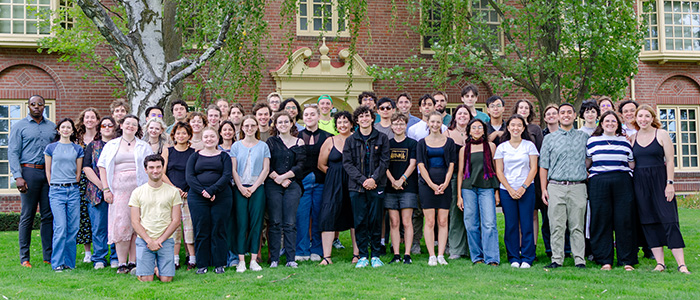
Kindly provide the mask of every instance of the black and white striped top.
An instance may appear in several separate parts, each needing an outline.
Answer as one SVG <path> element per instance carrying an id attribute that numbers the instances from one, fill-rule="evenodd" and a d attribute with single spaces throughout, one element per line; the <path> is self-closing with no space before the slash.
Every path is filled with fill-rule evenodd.
<path id="1" fill-rule="evenodd" d="M 610 136 L 602 135 L 600 136 L 593 136 L 588 139 L 587 144 L 587 158 L 592 159 L 592 164 L 589 170 L 589 178 L 602 173 L 619 171 L 628 172 L 632 175 L 632 171 L 628 164 L 634 160 L 631 146 L 625 136 Z"/>

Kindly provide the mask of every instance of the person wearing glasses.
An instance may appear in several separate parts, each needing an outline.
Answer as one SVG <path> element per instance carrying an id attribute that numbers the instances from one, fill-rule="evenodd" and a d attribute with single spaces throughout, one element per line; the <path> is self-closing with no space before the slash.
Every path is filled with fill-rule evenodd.
<path id="1" fill-rule="evenodd" d="M 394 138 L 394 134 L 392 130 L 392 126 L 391 119 L 396 107 L 394 102 L 391 98 L 383 97 L 377 103 L 377 110 L 381 121 L 374 123 L 374 128 L 380 132 L 385 134 L 390 139 Z"/>
<path id="2" fill-rule="evenodd" d="M 281 111 L 287 112 L 290 116 L 298 132 L 302 131 L 304 128 L 304 126 L 298 123 L 301 118 L 302 111 L 300 105 L 296 99 L 292 98 L 288 98 L 283 101 L 280 106 L 278 112 L 283 112 Z"/>
<path id="3" fill-rule="evenodd" d="M 10 169 L 21 197 L 21 211 L 19 225 L 19 243 L 21 266 L 31 268 L 30 259 L 31 232 L 38 205 L 40 209 L 41 219 L 40 235 L 42 243 L 43 261 L 50 262 L 52 253 L 53 219 L 49 202 L 49 185 L 44 172 L 45 162 L 43 151 L 48 144 L 52 142 L 56 135 L 55 124 L 43 116 L 45 105 L 45 99 L 37 94 L 29 98 L 27 104 L 29 113 L 27 117 L 18 121 L 11 127 L 8 155 Z"/>
<path id="4" fill-rule="evenodd" d="M 145 119 L 146 122 L 153 118 L 163 118 L 163 111 L 161 107 L 157 106 L 152 106 L 147 108 L 146 107 L 145 114 L 146 118 Z"/>
<path id="5" fill-rule="evenodd" d="M 267 102 L 273 112 L 275 112 L 279 110 L 282 101 L 282 97 L 279 93 L 275 92 L 273 92 L 267 95 Z"/>
<path id="6" fill-rule="evenodd" d="M 601 115 L 607 111 L 611 111 L 610 110 L 614 111 L 614 105 L 611 98 L 608 96 L 601 96 L 598 100 L 598 107 L 599 105 Z"/>

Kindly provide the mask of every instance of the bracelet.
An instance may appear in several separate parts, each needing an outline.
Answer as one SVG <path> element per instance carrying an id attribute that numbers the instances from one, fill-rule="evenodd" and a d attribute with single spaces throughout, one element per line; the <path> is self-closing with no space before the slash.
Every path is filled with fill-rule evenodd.
<path id="1" fill-rule="evenodd" d="M 401 177 L 404 178 L 405 181 L 407 181 L 407 176 L 404 174 L 403 173 Z"/>
<path id="2" fill-rule="evenodd" d="M 523 184 L 522 183 L 522 187 L 525 189 L 529 188 L 528 187 L 527 185 Z"/>
<path id="3" fill-rule="evenodd" d="M 110 188 L 108 187 L 106 187 L 101 191 L 105 192 L 110 191 Z"/>

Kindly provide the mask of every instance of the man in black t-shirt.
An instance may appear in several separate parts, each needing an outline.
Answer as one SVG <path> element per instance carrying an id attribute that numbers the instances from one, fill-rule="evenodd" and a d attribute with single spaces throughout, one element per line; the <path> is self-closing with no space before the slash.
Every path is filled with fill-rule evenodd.
<path id="1" fill-rule="evenodd" d="M 408 119 L 406 115 L 399 113 L 395 113 L 391 118 L 391 126 L 394 136 L 389 142 L 390 148 L 390 159 L 387 174 L 388 179 L 386 189 L 385 208 L 389 210 L 390 226 L 393 253 L 395 257 L 388 263 L 402 262 L 399 254 L 400 242 L 399 224 L 403 224 L 404 234 L 404 240 L 407 241 L 403 260 L 404 264 L 411 264 L 412 262 L 410 255 L 410 243 L 413 239 L 413 227 L 412 220 L 413 210 L 418 208 L 417 186 L 416 157 L 416 152 L 417 142 L 405 135 Z"/>

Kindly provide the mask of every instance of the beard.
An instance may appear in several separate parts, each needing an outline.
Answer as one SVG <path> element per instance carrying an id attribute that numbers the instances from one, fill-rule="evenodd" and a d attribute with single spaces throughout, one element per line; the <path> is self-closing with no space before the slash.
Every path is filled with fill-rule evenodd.
<path id="1" fill-rule="evenodd" d="M 445 108 L 436 108 L 436 111 L 442 114 L 443 113 L 445 112 Z"/>

